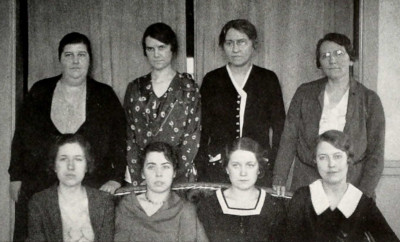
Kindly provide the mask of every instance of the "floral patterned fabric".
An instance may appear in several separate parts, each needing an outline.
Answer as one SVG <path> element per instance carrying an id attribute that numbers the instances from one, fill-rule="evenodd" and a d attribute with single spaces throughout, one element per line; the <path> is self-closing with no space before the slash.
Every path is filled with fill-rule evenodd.
<path id="1" fill-rule="evenodd" d="M 199 88 L 189 74 L 183 73 L 184 74 L 177 73 L 164 95 L 158 98 L 153 91 L 151 80 L 151 74 L 143 76 L 129 83 L 125 96 L 124 106 L 127 116 L 128 123 L 127 132 L 128 137 L 127 142 L 127 155 L 129 172 L 131 177 L 132 185 L 137 186 L 143 180 L 140 173 L 141 168 L 138 163 L 143 153 L 145 146 L 152 142 L 158 141 L 167 143 L 174 147 L 178 157 L 179 166 L 177 172 L 175 180 L 179 182 L 194 181 L 196 173 L 193 164 L 193 160 L 197 153 L 199 147 L 200 133 L 200 121 L 201 113 Z"/>

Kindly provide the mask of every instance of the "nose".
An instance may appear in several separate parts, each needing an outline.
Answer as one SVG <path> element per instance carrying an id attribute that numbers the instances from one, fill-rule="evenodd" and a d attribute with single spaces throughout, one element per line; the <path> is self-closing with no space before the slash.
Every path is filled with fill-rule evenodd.
<path id="1" fill-rule="evenodd" d="M 234 52 L 238 52 L 239 51 L 239 47 L 236 41 L 234 41 L 232 47 L 232 51 Z"/>
<path id="2" fill-rule="evenodd" d="M 162 177 L 162 169 L 160 168 L 156 168 L 155 173 L 156 171 L 156 177 Z"/>
<path id="3" fill-rule="evenodd" d="M 327 158 L 329 159 L 328 162 L 328 166 L 331 167 L 335 167 L 336 164 L 335 163 L 334 159 L 331 157 Z"/>
<path id="4" fill-rule="evenodd" d="M 242 167 L 240 170 L 240 175 L 242 176 L 246 176 L 247 175 L 247 171 L 245 167 Z"/>
<path id="5" fill-rule="evenodd" d="M 332 54 L 329 58 L 329 63 L 336 63 L 336 57 Z"/>
<path id="6" fill-rule="evenodd" d="M 75 166 L 75 165 L 73 160 L 69 160 L 67 164 L 68 171 L 69 170 L 74 170 Z"/>
<path id="7" fill-rule="evenodd" d="M 73 59 L 73 63 L 79 63 L 79 57 L 76 55 L 74 55 Z"/>
<path id="8" fill-rule="evenodd" d="M 160 54 L 159 50 L 157 49 L 159 48 L 155 48 L 154 51 L 154 57 L 158 57 Z"/>

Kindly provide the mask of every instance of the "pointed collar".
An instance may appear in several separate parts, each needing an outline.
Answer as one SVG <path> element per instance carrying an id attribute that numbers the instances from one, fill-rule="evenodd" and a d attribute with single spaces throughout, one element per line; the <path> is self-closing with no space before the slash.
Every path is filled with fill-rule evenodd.
<path id="1" fill-rule="evenodd" d="M 345 193 L 338 204 L 337 208 L 347 219 L 353 214 L 357 207 L 362 195 L 362 192 L 351 184 L 349 184 L 347 189 Z M 330 207 L 330 204 L 327 196 L 324 190 L 322 185 L 322 181 L 320 179 L 309 185 L 311 197 L 311 201 L 315 211 L 317 215 L 320 215 Z"/>
<path id="2" fill-rule="evenodd" d="M 260 189 L 260 194 L 258 198 L 258 200 L 255 207 L 250 209 L 236 208 L 231 208 L 227 203 L 224 195 L 221 189 L 216 190 L 216 196 L 224 214 L 235 215 L 240 216 L 244 216 L 259 215 L 261 211 L 265 201 L 266 193 L 263 189 Z"/>

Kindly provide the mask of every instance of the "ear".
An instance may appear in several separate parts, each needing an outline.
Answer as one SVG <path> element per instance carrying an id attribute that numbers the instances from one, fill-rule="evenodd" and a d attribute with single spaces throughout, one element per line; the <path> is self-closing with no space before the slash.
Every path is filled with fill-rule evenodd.
<path id="1" fill-rule="evenodd" d="M 177 177 L 176 176 L 176 171 L 174 171 L 173 178 Z"/>
<path id="2" fill-rule="evenodd" d="M 142 171 L 141 174 L 142 179 L 146 179 Z"/>

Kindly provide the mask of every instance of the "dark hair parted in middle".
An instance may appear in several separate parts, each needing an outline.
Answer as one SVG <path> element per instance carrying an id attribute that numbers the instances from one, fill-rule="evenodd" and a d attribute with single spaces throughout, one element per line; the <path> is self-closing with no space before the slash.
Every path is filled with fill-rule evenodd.
<path id="1" fill-rule="evenodd" d="M 176 153 L 172 147 L 172 146 L 166 143 L 162 142 L 153 142 L 149 144 L 148 144 L 144 150 L 144 151 L 143 155 L 141 159 L 139 159 L 139 164 L 142 170 L 144 170 L 143 169 L 147 154 L 151 152 L 159 152 L 164 154 L 165 159 L 172 163 L 173 167 L 175 171 L 179 168 L 178 159 Z"/>
<path id="2" fill-rule="evenodd" d="M 219 38 L 219 46 L 222 48 L 225 42 L 226 36 L 228 31 L 232 28 L 245 34 L 246 34 L 253 44 L 254 49 L 255 48 L 257 43 L 257 31 L 255 27 L 252 23 L 245 19 L 235 19 L 237 20 L 232 20 L 226 23 L 223 27 L 220 33 Z"/>
<path id="3" fill-rule="evenodd" d="M 145 31 L 142 38 L 142 44 L 144 56 L 147 56 L 146 50 L 146 46 L 145 41 L 146 37 L 150 37 L 155 39 L 167 45 L 171 45 L 171 50 L 174 55 L 177 54 L 178 50 L 178 42 L 177 37 L 175 33 L 170 26 L 164 23 L 160 22 L 159 23 L 155 23 L 149 26 Z"/>
<path id="4" fill-rule="evenodd" d="M 76 32 L 71 32 L 63 37 L 59 43 L 58 52 L 59 61 L 61 59 L 61 55 L 64 50 L 65 46 L 69 44 L 80 44 L 80 43 L 85 45 L 90 58 L 90 63 L 92 63 L 92 58 L 93 60 L 92 54 L 92 50 L 90 41 L 86 35 Z"/>
<path id="5" fill-rule="evenodd" d="M 318 41 L 316 49 L 316 62 L 317 68 L 321 67 L 320 59 L 319 61 L 321 55 L 320 50 L 321 45 L 326 41 L 334 42 L 335 43 L 339 45 L 344 47 L 346 51 L 349 56 L 351 61 L 355 61 L 356 59 L 356 54 L 354 50 L 351 42 L 349 38 L 345 35 L 338 33 L 327 33 L 323 38 Z"/>
<path id="6" fill-rule="evenodd" d="M 259 177 L 261 178 L 265 175 L 265 171 L 267 168 L 268 161 L 266 157 L 267 157 L 266 151 L 255 141 L 253 139 L 246 137 L 240 137 L 242 138 L 235 139 L 231 145 L 227 147 L 226 148 L 225 156 L 222 160 L 224 169 L 228 166 L 231 154 L 236 151 L 239 150 L 248 151 L 254 153 L 254 154 L 259 165 L 259 169 L 260 173 Z"/>
<path id="7" fill-rule="evenodd" d="M 48 163 L 48 168 L 49 174 L 53 175 L 54 173 L 55 164 L 58 152 L 60 147 L 66 144 L 78 144 L 82 149 L 84 153 L 86 161 L 87 171 L 88 173 L 92 173 L 94 171 L 95 167 L 93 156 L 89 142 L 82 136 L 78 134 L 63 134 L 57 138 L 55 142 L 50 149 Z"/>
<path id="8" fill-rule="evenodd" d="M 354 155 L 353 145 L 349 137 L 349 136 L 342 132 L 337 130 L 328 130 L 319 136 L 316 145 L 317 143 L 314 153 L 314 158 L 316 157 L 316 153 L 318 146 L 321 142 L 326 142 L 330 144 L 336 148 L 346 153 L 349 160 L 349 163 L 352 164 Z"/>

